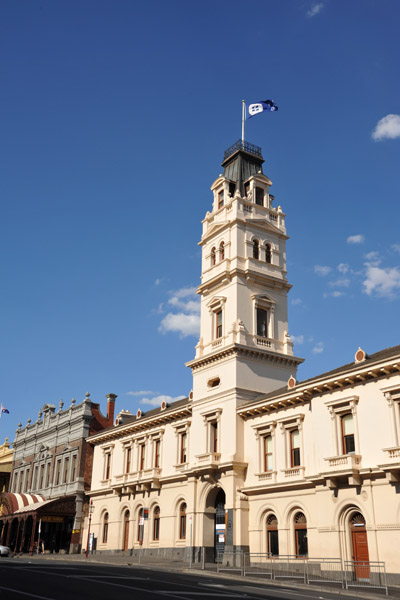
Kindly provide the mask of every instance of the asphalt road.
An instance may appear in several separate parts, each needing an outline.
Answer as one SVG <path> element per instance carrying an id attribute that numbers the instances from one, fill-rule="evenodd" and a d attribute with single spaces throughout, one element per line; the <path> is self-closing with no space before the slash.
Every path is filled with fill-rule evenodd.
<path id="1" fill-rule="evenodd" d="M 67 564 L 63 562 L 36 561 L 8 559 L 0 559 L 0 600 L 7 600 L 115 600 L 144 600 L 222 600 L 226 599 L 261 600 L 275 599 L 284 600 L 303 600 L 307 599 L 324 600 L 337 599 L 343 596 L 333 593 L 299 589 L 295 590 L 252 582 L 209 577 L 198 574 L 186 574 L 150 568 L 91 564 Z"/>

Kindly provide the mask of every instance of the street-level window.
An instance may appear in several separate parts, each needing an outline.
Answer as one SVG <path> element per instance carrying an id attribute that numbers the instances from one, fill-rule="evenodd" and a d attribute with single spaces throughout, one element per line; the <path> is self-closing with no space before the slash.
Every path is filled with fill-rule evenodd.
<path id="1" fill-rule="evenodd" d="M 266 310 L 261 308 L 257 308 L 257 336 L 262 337 L 268 337 L 268 326 L 267 322 L 268 314 Z"/>
<path id="2" fill-rule="evenodd" d="M 142 542 L 143 540 L 144 519 L 144 511 L 143 507 L 141 507 L 138 512 L 138 522 L 137 537 L 137 541 Z"/>
<path id="3" fill-rule="evenodd" d="M 351 454 L 355 453 L 354 423 L 353 416 L 351 413 L 341 416 L 342 435 L 343 453 L 346 454 Z"/>
<path id="4" fill-rule="evenodd" d="M 156 506 L 153 513 L 153 539 L 154 541 L 158 541 L 160 537 L 160 507 Z"/>
<path id="5" fill-rule="evenodd" d="M 295 429 L 290 432 L 291 467 L 300 466 L 301 462 L 300 451 L 300 433 L 298 429 Z"/>
<path id="6" fill-rule="evenodd" d="M 308 556 L 307 521 L 305 516 L 302 512 L 298 512 L 294 518 L 295 540 L 295 548 L 296 556 Z"/>
<path id="7" fill-rule="evenodd" d="M 187 507 L 186 503 L 182 503 L 180 506 L 179 517 L 179 539 L 186 539 L 186 511 Z"/>
<path id="8" fill-rule="evenodd" d="M 265 472 L 274 470 L 273 469 L 273 453 L 272 436 L 268 435 L 263 438 L 264 461 L 264 470 Z"/>
<path id="9" fill-rule="evenodd" d="M 108 536 L 109 516 L 109 515 L 107 511 L 104 515 L 103 520 L 103 528 L 102 543 L 107 543 Z"/>

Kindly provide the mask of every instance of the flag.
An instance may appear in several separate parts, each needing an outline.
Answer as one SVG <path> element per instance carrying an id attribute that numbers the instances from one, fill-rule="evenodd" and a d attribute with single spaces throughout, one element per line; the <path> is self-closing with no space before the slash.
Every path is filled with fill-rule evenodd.
<path id="1" fill-rule="evenodd" d="M 0 413 L 3 414 L 3 413 L 8 414 L 9 414 L 9 410 L 1 404 L 1 409 Z"/>
<path id="2" fill-rule="evenodd" d="M 248 107 L 248 118 L 250 118 L 255 115 L 264 111 L 264 110 L 272 112 L 278 110 L 278 107 L 273 100 L 265 100 L 257 103 L 250 104 Z"/>

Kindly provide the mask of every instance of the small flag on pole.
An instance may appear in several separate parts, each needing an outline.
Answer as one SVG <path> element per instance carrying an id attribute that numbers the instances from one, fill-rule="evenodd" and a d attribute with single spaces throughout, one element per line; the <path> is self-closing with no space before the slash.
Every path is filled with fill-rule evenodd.
<path id="1" fill-rule="evenodd" d="M 1 404 L 1 407 L 0 414 L 6 413 L 4 414 L 9 414 L 9 410 Z"/>
<path id="2" fill-rule="evenodd" d="M 274 112 L 273 111 L 278 111 L 278 107 L 273 100 L 265 100 L 259 102 L 248 105 L 248 119 L 264 111 Z"/>

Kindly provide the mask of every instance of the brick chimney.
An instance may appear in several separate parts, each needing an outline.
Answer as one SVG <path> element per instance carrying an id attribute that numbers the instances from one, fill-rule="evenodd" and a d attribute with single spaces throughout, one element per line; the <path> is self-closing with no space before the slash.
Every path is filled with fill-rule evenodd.
<path id="1" fill-rule="evenodd" d="M 114 419 L 115 401 L 118 395 L 111 393 L 107 395 L 106 394 L 107 402 L 107 420 L 110 426 L 111 424 L 112 426 Z"/>

